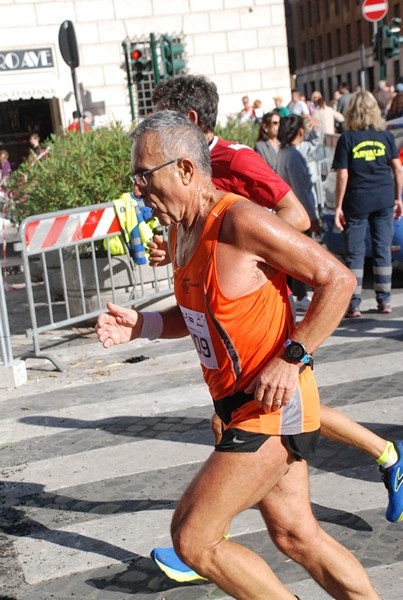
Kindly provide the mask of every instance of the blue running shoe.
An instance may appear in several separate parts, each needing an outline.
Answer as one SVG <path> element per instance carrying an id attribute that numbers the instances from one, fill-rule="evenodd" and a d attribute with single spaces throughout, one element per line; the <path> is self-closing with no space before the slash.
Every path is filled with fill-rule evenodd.
<path id="1" fill-rule="evenodd" d="M 380 466 L 379 468 L 382 474 L 382 479 L 388 491 L 389 501 L 386 513 L 386 519 L 391 522 L 399 522 L 403 521 L 403 441 L 394 441 L 393 443 L 397 453 L 398 459 L 396 463 L 390 467 L 386 468 Z"/>
<path id="2" fill-rule="evenodd" d="M 159 568 L 171 579 L 182 583 L 185 582 L 189 582 L 197 580 L 205 580 L 205 578 L 199 575 L 194 571 L 189 568 L 186 564 L 182 562 L 174 551 L 173 547 L 167 548 L 154 548 L 150 554 L 151 557 Z"/>

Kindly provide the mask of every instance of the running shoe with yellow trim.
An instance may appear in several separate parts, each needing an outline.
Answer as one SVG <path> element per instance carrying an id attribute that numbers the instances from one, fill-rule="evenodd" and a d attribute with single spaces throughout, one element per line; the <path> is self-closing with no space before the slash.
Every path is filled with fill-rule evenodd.
<path id="1" fill-rule="evenodd" d="M 173 547 L 165 548 L 157 548 L 159 547 L 153 549 L 150 555 L 156 564 L 169 578 L 182 583 L 198 580 L 205 580 L 205 578 L 199 575 L 179 559 Z"/>
<path id="2" fill-rule="evenodd" d="M 396 450 L 398 457 L 397 462 L 392 466 L 385 468 L 381 466 L 379 468 L 382 474 L 382 479 L 388 491 L 389 501 L 386 513 L 386 519 L 391 522 L 399 522 L 403 521 L 403 441 L 394 441 L 393 444 Z"/>

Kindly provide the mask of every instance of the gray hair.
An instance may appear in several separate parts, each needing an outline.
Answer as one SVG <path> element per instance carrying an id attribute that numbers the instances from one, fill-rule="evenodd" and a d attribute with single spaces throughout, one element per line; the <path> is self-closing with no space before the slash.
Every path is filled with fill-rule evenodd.
<path id="1" fill-rule="evenodd" d="M 186 157 L 191 159 L 202 174 L 211 177 L 212 173 L 211 169 L 209 148 L 203 132 L 193 123 L 186 117 L 177 112 L 169 110 L 162 110 L 152 115 L 139 124 L 131 135 L 133 141 L 132 154 L 132 163 L 134 156 L 134 151 L 137 140 L 144 134 L 149 132 L 158 136 L 159 144 L 159 150 L 162 156 L 160 160 L 167 161 L 176 158 L 182 158 Z"/>

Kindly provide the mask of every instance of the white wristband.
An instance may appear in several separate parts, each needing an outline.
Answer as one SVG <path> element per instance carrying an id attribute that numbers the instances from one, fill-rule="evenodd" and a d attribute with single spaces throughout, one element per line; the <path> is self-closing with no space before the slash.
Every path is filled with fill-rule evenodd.
<path id="1" fill-rule="evenodd" d="M 156 339 L 161 336 L 163 329 L 164 324 L 163 319 L 160 312 L 142 312 L 143 322 L 140 337 L 145 338 L 152 340 Z"/>

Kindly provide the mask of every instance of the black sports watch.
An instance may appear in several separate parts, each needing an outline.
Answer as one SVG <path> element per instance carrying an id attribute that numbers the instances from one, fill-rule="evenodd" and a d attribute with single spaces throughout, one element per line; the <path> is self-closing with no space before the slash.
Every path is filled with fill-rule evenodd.
<path id="1" fill-rule="evenodd" d="M 284 343 L 284 347 L 286 350 L 286 354 L 287 358 L 296 363 L 302 362 L 303 364 L 311 366 L 313 369 L 313 355 L 308 354 L 303 344 L 299 342 L 294 341 L 287 339 Z"/>

